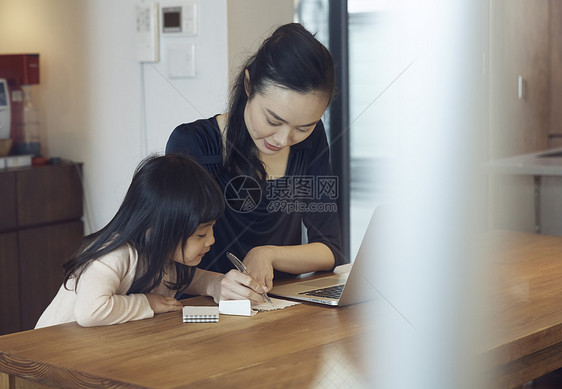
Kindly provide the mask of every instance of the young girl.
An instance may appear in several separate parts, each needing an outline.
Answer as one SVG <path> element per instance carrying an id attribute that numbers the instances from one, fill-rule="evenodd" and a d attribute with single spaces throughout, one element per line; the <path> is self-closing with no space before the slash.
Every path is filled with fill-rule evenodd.
<path id="1" fill-rule="evenodd" d="M 223 195 L 214 179 L 190 157 L 174 155 L 148 157 L 137 168 L 125 198 L 115 217 L 101 230 L 84 238 L 81 248 L 65 265 L 65 280 L 58 293 L 39 319 L 36 328 L 75 321 L 82 326 L 107 325 L 152 317 L 157 313 L 182 310 L 182 306 L 173 295 L 186 289 L 193 278 L 196 267 L 214 242 L 213 226 L 224 210 Z"/>

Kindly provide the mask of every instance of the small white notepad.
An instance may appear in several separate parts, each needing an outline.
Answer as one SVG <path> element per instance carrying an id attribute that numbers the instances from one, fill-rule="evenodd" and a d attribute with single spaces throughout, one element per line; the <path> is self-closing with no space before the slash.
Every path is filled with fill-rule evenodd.
<path id="1" fill-rule="evenodd" d="M 220 321 L 219 320 L 219 310 L 217 306 L 183 306 L 183 322 L 188 323 L 216 322 Z"/>

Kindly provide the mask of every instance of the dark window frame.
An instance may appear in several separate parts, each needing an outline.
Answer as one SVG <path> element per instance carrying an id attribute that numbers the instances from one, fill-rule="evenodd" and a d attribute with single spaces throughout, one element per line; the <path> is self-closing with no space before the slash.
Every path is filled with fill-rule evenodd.
<path id="1" fill-rule="evenodd" d="M 329 49 L 332 54 L 335 64 L 336 93 L 330 105 L 329 126 L 329 138 L 331 153 L 331 161 L 333 172 L 339 179 L 339 195 L 337 203 L 342 231 L 342 250 L 345 257 L 350 258 L 350 144 L 349 101 L 348 32 L 348 18 L 347 1 L 329 1 Z"/>

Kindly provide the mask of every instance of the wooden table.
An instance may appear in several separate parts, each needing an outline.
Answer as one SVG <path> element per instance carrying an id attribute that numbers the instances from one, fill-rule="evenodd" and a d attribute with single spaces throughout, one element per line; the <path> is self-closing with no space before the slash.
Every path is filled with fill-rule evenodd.
<path id="1" fill-rule="evenodd" d="M 366 387 L 373 374 L 373 363 L 364 357 L 362 347 L 371 342 L 378 320 L 365 320 L 365 314 L 379 308 L 384 299 L 340 308 L 303 304 L 277 311 L 261 312 L 251 317 L 221 315 L 219 323 L 182 323 L 180 313 L 162 314 L 150 319 L 99 328 L 83 328 L 74 323 L 0 336 L 0 373 L 0 388 L 9 387 L 17 376 L 47 385 L 76 388 L 87 387 L 147 387 L 170 388 L 188 387 L 203 388 L 227 387 L 232 388 L 295 388 L 340 386 L 358 388 Z M 488 332 L 482 335 L 481 358 L 487 361 L 486 374 L 491 381 L 490 388 L 513 388 L 562 366 L 562 237 L 508 232 L 493 232 L 484 239 L 482 255 L 486 255 L 497 271 L 486 301 L 494 301 Z M 214 304 L 209 298 L 197 297 L 182 302 L 193 305 Z"/>
<path id="2" fill-rule="evenodd" d="M 361 316 L 371 302 L 340 308 L 307 304 L 301 304 L 276 311 L 260 312 L 251 317 L 221 315 L 219 323 L 183 323 L 179 312 L 156 315 L 154 318 L 105 327 L 83 328 L 74 323 L 0 336 L 0 369 L 5 388 L 14 383 L 16 376 L 39 382 L 45 385 L 78 388 L 87 387 L 214 388 L 218 387 L 249 388 L 325 387 L 326 382 L 340 382 L 347 387 L 364 387 L 365 370 L 362 366 L 361 348 L 367 337 L 367 329 Z M 215 304 L 208 297 L 183 300 L 184 305 L 208 305 Z"/>
<path id="3" fill-rule="evenodd" d="M 493 275 L 491 299 L 493 303 L 490 307 L 492 312 L 489 330 L 483 337 L 485 353 L 484 357 L 488 358 L 492 383 L 491 388 L 512 388 L 562 367 L 562 237 L 522 233 L 504 232 L 495 232 L 487 238 L 486 248 L 490 254 L 489 258 L 497 272 Z"/>

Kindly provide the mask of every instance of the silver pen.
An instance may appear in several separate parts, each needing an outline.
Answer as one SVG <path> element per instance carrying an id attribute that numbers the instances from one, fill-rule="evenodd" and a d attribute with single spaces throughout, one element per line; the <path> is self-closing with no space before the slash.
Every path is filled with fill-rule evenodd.
<path id="1" fill-rule="evenodd" d="M 226 255 L 227 257 L 238 270 L 242 273 L 250 277 L 251 277 L 247 270 L 246 266 L 233 254 L 227 251 Z M 271 301 L 266 292 L 261 293 L 261 294 L 269 304 L 273 305 L 272 301 Z"/>

